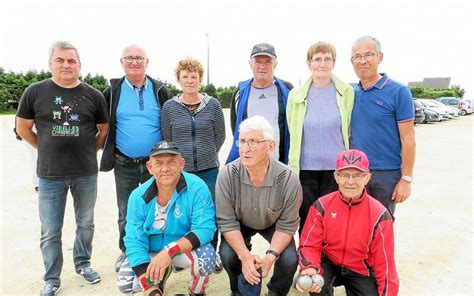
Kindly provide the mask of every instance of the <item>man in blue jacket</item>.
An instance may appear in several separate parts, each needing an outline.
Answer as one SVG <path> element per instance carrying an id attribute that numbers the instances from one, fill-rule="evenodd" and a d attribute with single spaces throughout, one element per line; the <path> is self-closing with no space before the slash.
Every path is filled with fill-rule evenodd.
<path id="1" fill-rule="evenodd" d="M 239 150 L 235 143 L 239 138 L 239 128 L 240 124 L 244 119 L 258 115 L 263 116 L 271 125 L 275 133 L 274 139 L 277 147 L 271 155 L 277 159 L 286 164 L 288 163 L 289 139 L 289 135 L 286 117 L 286 112 L 287 100 L 289 92 L 294 86 L 290 83 L 275 77 L 274 72 L 277 65 L 277 56 L 274 47 L 270 44 L 265 43 L 255 44 L 251 52 L 249 63 L 252 69 L 253 77 L 250 79 L 239 83 L 238 86 L 231 99 L 230 116 L 231 129 L 233 133 L 234 139 L 226 164 L 231 162 L 239 157 Z"/>
<path id="2" fill-rule="evenodd" d="M 215 251 L 210 242 L 216 229 L 214 205 L 207 185 L 198 177 L 183 171 L 185 161 L 174 142 L 161 141 L 152 148 L 150 159 L 146 165 L 148 170 L 153 177 L 133 191 L 129 199 L 127 214 L 126 234 L 124 239 L 126 250 L 126 258 L 119 271 L 117 283 L 120 291 L 124 293 L 134 293 L 143 290 L 145 295 L 163 295 L 165 282 L 171 272 L 171 267 L 186 268 L 190 267 L 192 279 L 189 285 L 189 295 L 205 295 L 205 289 L 214 265 L 216 256 Z"/>

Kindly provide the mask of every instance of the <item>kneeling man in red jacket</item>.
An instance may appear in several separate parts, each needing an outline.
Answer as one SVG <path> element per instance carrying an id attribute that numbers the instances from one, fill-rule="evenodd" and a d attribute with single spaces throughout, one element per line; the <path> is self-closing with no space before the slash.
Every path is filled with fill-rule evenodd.
<path id="1" fill-rule="evenodd" d="M 325 283 L 322 288 L 313 283 L 310 289 L 310 295 L 333 295 L 333 286 L 335 281 L 344 285 L 347 295 L 397 295 L 399 286 L 399 280 L 396 270 L 394 255 L 394 241 L 393 220 L 390 214 L 380 202 L 368 195 L 365 186 L 370 181 L 369 163 L 366 154 L 358 150 L 345 150 L 338 155 L 334 176 L 340 189 L 318 199 L 311 207 L 300 238 L 299 259 L 300 275 L 307 275 L 322 274 Z M 304 291 L 297 285 L 297 290 Z"/>

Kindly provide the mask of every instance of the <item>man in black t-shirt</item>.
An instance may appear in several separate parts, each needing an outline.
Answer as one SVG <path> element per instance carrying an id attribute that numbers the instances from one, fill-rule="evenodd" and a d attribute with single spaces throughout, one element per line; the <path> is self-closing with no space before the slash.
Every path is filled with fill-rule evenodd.
<path id="1" fill-rule="evenodd" d="M 52 78 L 31 85 L 23 93 L 17 113 L 17 132 L 26 141 L 38 150 L 37 174 L 39 178 L 39 214 L 41 222 L 41 236 L 40 245 L 45 268 L 44 280 L 45 284 L 40 295 L 55 295 L 60 289 L 60 275 L 63 263 L 61 235 L 67 196 L 69 188 L 73 197 L 76 221 L 76 236 L 73 249 L 73 259 L 77 275 L 83 278 L 89 284 L 100 282 L 100 276 L 90 266 L 94 225 L 94 208 L 97 195 L 97 177 L 98 169 L 96 152 L 103 145 L 108 129 L 108 118 L 105 100 L 100 92 L 79 80 L 79 75 L 81 64 L 77 49 L 70 42 L 58 41 L 51 46 L 49 62 Z M 36 133 L 31 129 L 36 126 Z"/>

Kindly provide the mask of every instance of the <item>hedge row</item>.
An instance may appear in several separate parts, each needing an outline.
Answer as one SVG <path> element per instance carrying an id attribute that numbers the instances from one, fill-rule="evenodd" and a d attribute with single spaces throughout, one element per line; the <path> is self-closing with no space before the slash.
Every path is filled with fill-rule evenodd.
<path id="1" fill-rule="evenodd" d="M 15 111 L 22 94 L 29 85 L 51 77 L 51 73 L 48 71 L 40 71 L 42 72 L 30 71 L 23 73 L 5 72 L 3 68 L 0 67 L 0 113 L 11 112 Z M 216 88 L 213 84 L 209 84 L 209 85 L 201 87 L 200 91 L 217 98 L 220 102 L 223 108 L 229 108 L 231 97 L 236 87 L 220 87 Z M 101 74 L 93 76 L 89 73 L 84 77 L 79 78 L 99 90 L 102 91 L 108 86 L 108 80 Z M 180 94 L 180 90 L 173 84 L 165 82 L 166 85 L 174 95 Z"/>
<path id="2" fill-rule="evenodd" d="M 42 72 L 30 71 L 23 73 L 6 72 L 0 66 L 0 112 L 14 112 L 16 109 L 21 96 L 26 87 L 33 83 L 52 77 L 50 71 L 40 71 Z M 432 89 L 420 86 L 411 87 L 412 96 L 416 98 L 423 98 L 434 99 L 440 97 L 464 97 L 465 90 L 459 86 L 455 85 L 448 89 Z M 200 91 L 212 96 L 218 99 L 223 108 L 229 108 L 231 97 L 235 90 L 235 86 L 225 87 L 216 87 L 212 84 L 201 87 Z M 104 76 L 100 74 L 93 76 L 90 73 L 85 76 L 80 78 L 102 92 L 107 87 L 108 81 Z M 174 95 L 180 94 L 180 90 L 174 85 L 168 82 L 165 82 L 166 85 Z"/>

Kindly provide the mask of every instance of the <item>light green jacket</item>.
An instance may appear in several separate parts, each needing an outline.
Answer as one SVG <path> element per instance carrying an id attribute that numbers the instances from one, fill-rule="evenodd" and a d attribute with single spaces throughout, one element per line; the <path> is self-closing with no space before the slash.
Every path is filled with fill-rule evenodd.
<path id="1" fill-rule="evenodd" d="M 312 77 L 310 77 L 303 86 L 294 88 L 291 91 L 288 97 L 287 109 L 286 113 L 290 137 L 290 145 L 288 166 L 295 172 L 299 174 L 300 168 L 300 162 L 301 146 L 303 130 L 303 124 L 307 106 L 307 95 L 312 82 Z M 344 144 L 346 149 L 349 149 L 349 139 L 351 115 L 354 103 L 354 91 L 352 87 L 332 74 L 331 79 L 335 86 L 337 103 L 341 117 L 341 131 Z"/>

